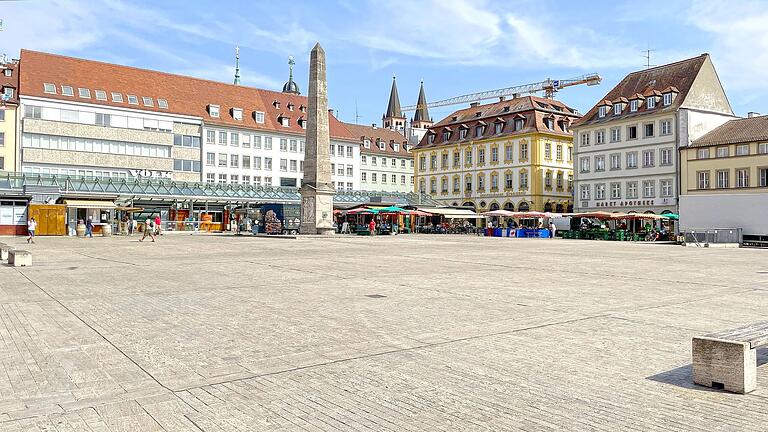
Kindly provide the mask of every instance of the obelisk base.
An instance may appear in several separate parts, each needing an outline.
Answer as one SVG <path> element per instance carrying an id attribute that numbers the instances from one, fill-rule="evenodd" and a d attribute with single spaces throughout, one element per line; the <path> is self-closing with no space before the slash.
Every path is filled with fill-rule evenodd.
<path id="1" fill-rule="evenodd" d="M 333 225 L 333 197 L 336 191 L 321 189 L 316 189 L 305 184 L 299 191 L 301 198 L 301 224 L 299 230 L 300 234 L 323 235 L 334 235 L 336 231 Z"/>

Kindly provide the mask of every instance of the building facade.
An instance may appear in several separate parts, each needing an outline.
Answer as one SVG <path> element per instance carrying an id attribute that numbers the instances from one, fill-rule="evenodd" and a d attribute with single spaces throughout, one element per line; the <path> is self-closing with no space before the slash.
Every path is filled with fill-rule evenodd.
<path id="1" fill-rule="evenodd" d="M 757 116 L 749 118 L 730 120 L 680 149 L 681 174 L 680 223 L 682 231 L 724 228 L 742 228 L 745 236 L 768 236 L 768 220 L 764 215 L 768 214 L 768 116 Z"/>
<path id="2" fill-rule="evenodd" d="M 559 101 L 529 96 L 482 105 L 474 103 L 468 108 L 457 111 L 430 127 L 426 135 L 413 150 L 415 162 L 415 180 L 417 191 L 430 194 L 445 205 L 473 207 L 476 211 L 502 209 L 526 211 L 530 210 L 566 212 L 572 205 L 572 136 L 569 125 L 579 117 L 576 111 Z"/>
<path id="3" fill-rule="evenodd" d="M 574 124 L 573 131 L 576 142 L 575 155 L 575 207 L 577 211 L 600 210 L 614 212 L 661 213 L 678 213 L 679 177 L 678 149 L 710 130 L 735 117 L 709 56 L 705 54 L 698 57 L 629 74 L 584 116 Z"/>
<path id="4" fill-rule="evenodd" d="M 368 126 L 345 124 L 346 128 L 359 139 L 360 159 L 360 186 L 361 190 L 400 192 L 412 192 L 414 188 L 414 162 L 408 141 L 401 132 L 386 128 L 381 128 L 374 125 Z"/>
<path id="5" fill-rule="evenodd" d="M 0 171 L 15 171 L 17 166 L 17 159 L 18 151 L 17 147 L 16 130 L 19 99 L 18 100 L 19 77 L 19 64 L 17 60 L 8 61 L 4 57 L 0 63 Z"/>

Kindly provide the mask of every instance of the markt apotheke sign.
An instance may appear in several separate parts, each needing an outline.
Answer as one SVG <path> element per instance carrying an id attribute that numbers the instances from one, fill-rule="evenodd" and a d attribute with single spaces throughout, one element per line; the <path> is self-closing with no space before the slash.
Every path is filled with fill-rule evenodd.
<path id="1" fill-rule="evenodd" d="M 594 203 L 594 207 L 630 207 L 653 206 L 667 206 L 676 204 L 676 198 L 658 198 L 654 199 L 647 199 L 625 200 L 618 200 L 596 201 Z"/>
<path id="2" fill-rule="evenodd" d="M 168 179 L 172 179 L 172 172 L 168 171 L 141 170 L 133 169 L 129 170 L 129 174 L 133 177 L 140 178 L 149 178 Z"/>

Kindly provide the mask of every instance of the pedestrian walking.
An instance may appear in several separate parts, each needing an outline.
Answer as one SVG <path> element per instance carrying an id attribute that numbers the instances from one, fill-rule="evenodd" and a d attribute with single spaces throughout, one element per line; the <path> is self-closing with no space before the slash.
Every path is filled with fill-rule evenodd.
<path id="1" fill-rule="evenodd" d="M 28 222 L 28 235 L 27 242 L 30 243 L 34 243 L 35 234 L 37 223 L 34 217 L 32 217 Z"/>
<path id="2" fill-rule="evenodd" d="M 369 231 L 371 236 L 373 236 L 375 235 L 376 223 L 373 217 L 369 223 Z"/>
<path id="3" fill-rule="evenodd" d="M 161 227 L 161 219 L 159 214 L 155 217 L 154 221 L 155 233 L 156 235 L 160 235 L 162 234 Z"/>
<path id="4" fill-rule="evenodd" d="M 550 233 L 551 237 L 549 238 L 555 238 L 556 232 L 556 227 L 553 221 L 550 221 L 549 226 Z"/>
<path id="5" fill-rule="evenodd" d="M 145 221 L 144 229 L 142 238 L 138 241 L 142 242 L 147 236 L 151 237 L 153 243 L 154 242 L 155 242 L 154 226 L 154 221 L 151 216 L 148 216 L 146 220 Z"/>
<path id="6" fill-rule="evenodd" d="M 87 220 L 86 221 L 86 236 L 92 238 L 93 236 L 93 226 L 92 216 L 89 216 Z"/>

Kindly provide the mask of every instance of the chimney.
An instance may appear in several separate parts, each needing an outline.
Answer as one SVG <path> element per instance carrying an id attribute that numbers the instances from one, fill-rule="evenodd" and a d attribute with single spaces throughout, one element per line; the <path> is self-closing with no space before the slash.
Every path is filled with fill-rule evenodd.
<path id="1" fill-rule="evenodd" d="M 377 129 L 377 125 L 376 123 L 372 123 L 372 125 L 371 125 L 373 129 Z"/>
<path id="2" fill-rule="evenodd" d="M 506 99 L 506 97 L 504 96 L 500 96 L 499 98 L 499 102 L 504 102 Z"/>
<path id="3" fill-rule="evenodd" d="M 471 104 L 470 102 L 470 107 L 475 107 L 479 105 L 479 102 L 472 102 Z"/>
<path id="4" fill-rule="evenodd" d="M 328 111 L 331 116 L 333 116 L 334 112 L 334 110 L 330 108 L 329 107 Z"/>
<path id="5" fill-rule="evenodd" d="M 760 113 L 756 112 L 748 112 L 747 116 L 749 117 L 747 118 L 751 118 L 760 116 Z"/>

